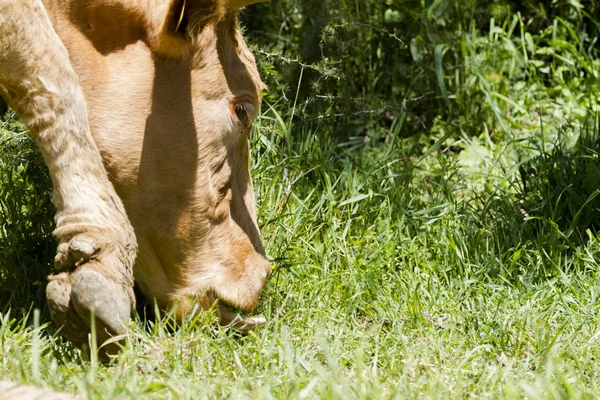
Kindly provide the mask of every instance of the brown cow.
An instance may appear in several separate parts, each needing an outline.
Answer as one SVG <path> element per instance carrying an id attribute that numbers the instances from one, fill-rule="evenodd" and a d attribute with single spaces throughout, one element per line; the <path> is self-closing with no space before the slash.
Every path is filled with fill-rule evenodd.
<path id="1" fill-rule="evenodd" d="M 64 335 L 78 346 L 86 346 L 93 311 L 100 341 L 125 331 L 135 299 L 132 291 L 134 279 L 149 302 L 155 302 L 163 309 L 175 308 L 177 317 L 192 311 L 194 303 L 206 310 L 219 300 L 220 322 L 250 325 L 264 322 L 232 313 L 230 306 L 247 313 L 254 309 L 270 271 L 259 236 L 254 195 L 249 170 L 248 133 L 260 105 L 262 86 L 252 55 L 241 36 L 237 18 L 239 8 L 259 0 L 0 0 L 0 92 L 31 130 L 52 176 L 56 208 L 56 235 L 60 241 L 55 262 L 56 275 L 51 277 L 46 291 L 53 320 L 63 328 Z"/>

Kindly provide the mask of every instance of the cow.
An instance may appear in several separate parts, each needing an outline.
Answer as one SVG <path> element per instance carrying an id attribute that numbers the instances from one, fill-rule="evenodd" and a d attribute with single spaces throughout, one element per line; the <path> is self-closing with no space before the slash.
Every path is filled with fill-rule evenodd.
<path id="1" fill-rule="evenodd" d="M 145 301 L 172 312 L 179 319 L 197 309 L 208 310 L 214 306 L 222 324 L 249 330 L 265 320 L 246 316 L 255 308 L 271 271 L 259 234 L 255 199 L 249 168 L 249 132 L 260 107 L 264 86 L 258 73 L 255 61 L 240 32 L 238 17 L 241 7 L 265 0 L 0 0 L 0 93 L 29 128 L 49 170 L 52 181 L 58 248 L 46 293 L 51 317 L 67 340 L 84 349 L 93 326 L 99 343 L 125 333 L 135 304 L 134 281 L 139 287 Z M 104 355 L 116 353 L 120 347 L 112 340 L 104 348 Z"/>

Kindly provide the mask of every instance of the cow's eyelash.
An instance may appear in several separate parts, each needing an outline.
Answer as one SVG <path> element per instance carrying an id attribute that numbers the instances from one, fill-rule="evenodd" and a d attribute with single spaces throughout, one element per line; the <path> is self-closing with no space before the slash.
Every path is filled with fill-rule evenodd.
<path id="1" fill-rule="evenodd" d="M 242 103 L 237 103 L 235 106 L 235 112 L 238 118 L 242 121 L 245 119 L 247 119 L 248 113 L 247 107 Z"/>
<path id="2" fill-rule="evenodd" d="M 244 126 L 248 126 L 250 122 L 250 119 L 248 107 L 245 103 L 236 103 L 234 106 L 234 111 L 238 119 Z"/>

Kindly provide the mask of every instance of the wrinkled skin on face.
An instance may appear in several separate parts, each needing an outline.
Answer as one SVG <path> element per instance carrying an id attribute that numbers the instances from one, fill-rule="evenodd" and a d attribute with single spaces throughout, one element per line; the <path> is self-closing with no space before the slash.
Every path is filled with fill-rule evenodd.
<path id="1" fill-rule="evenodd" d="M 175 306 L 178 317 L 190 312 L 195 302 L 206 310 L 217 301 L 248 313 L 255 308 L 270 271 L 270 263 L 266 260 L 256 220 L 256 207 L 249 167 L 248 134 L 259 109 L 263 87 L 253 58 L 240 33 L 237 20 L 238 8 L 253 1 L 231 0 L 164 0 L 43 0 L 53 26 L 65 46 L 86 98 L 91 132 L 100 153 L 109 178 L 123 203 L 137 239 L 138 251 L 133 271 L 134 278 L 149 303 L 155 301 L 164 310 Z M 222 322 L 227 323 L 236 315 L 221 307 Z"/>

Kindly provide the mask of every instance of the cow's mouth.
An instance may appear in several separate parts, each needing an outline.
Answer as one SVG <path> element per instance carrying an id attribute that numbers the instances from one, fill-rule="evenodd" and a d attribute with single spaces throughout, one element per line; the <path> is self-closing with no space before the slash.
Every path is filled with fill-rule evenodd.
<path id="1" fill-rule="evenodd" d="M 227 305 L 220 302 L 218 306 L 218 310 L 220 319 L 220 324 L 224 326 L 228 326 L 245 333 L 253 331 L 257 328 L 266 324 L 266 319 L 261 316 L 257 316 L 251 317 L 243 313 L 237 312 Z"/>

